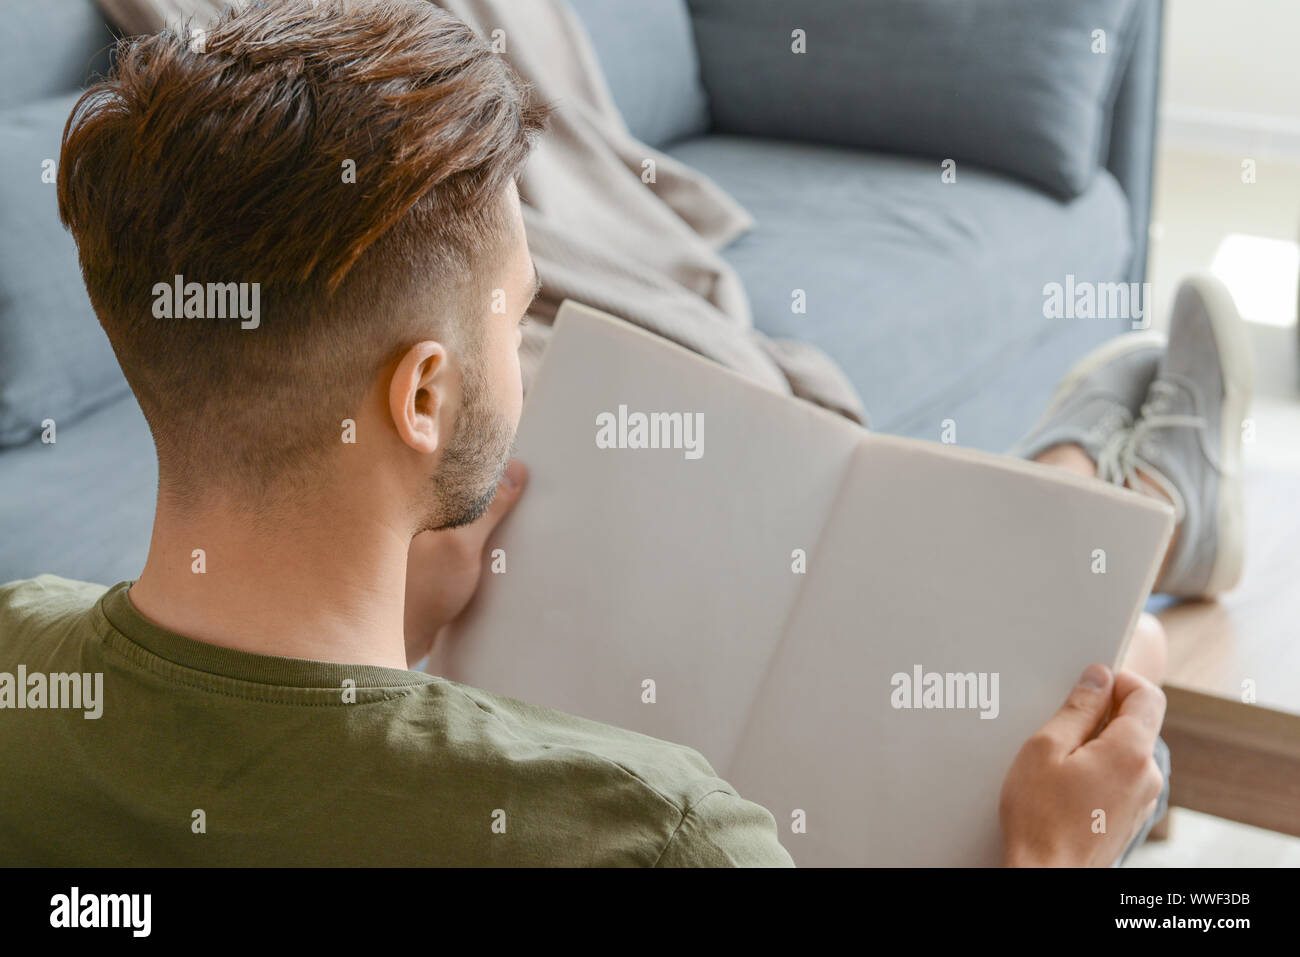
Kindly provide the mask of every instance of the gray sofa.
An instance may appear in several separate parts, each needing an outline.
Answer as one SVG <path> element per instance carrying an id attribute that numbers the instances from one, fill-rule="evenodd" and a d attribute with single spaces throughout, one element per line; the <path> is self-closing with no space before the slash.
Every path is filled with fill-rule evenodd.
<path id="1" fill-rule="evenodd" d="M 1093 345 L 1128 328 L 1127 320 L 1052 320 L 1044 317 L 1043 285 L 1070 276 L 1097 283 L 1143 279 L 1151 189 L 1161 9 L 1159 0 L 1096 0 L 1115 15 L 1100 120 L 1084 147 L 1098 156 L 1066 156 L 1052 169 L 1007 172 L 1084 132 L 1066 128 L 1054 147 L 1037 146 L 1032 112 L 1046 96 L 1003 69 L 1010 16 L 963 26 L 931 44 L 925 21 L 897 13 L 898 0 L 864 3 L 860 20 L 848 0 L 819 0 L 780 7 L 764 0 L 571 0 L 589 32 L 626 122 L 641 139 L 707 173 L 751 211 L 759 226 L 724 252 L 747 285 L 757 326 L 770 334 L 811 340 L 835 357 L 861 392 L 876 430 L 934 439 L 952 419 L 958 444 L 1002 451 L 1034 420 L 1067 365 Z M 30 434 L 0 448 L 0 582 L 47 572 L 106 584 L 136 575 L 148 546 L 156 478 L 150 435 L 104 341 L 72 340 L 61 331 L 42 339 L 38 359 L 50 363 L 50 394 L 66 387 L 82 408 L 59 418 L 55 444 Z M 6 6 L 0 41 L 0 128 L 55 138 L 73 92 L 103 67 L 111 33 L 89 0 L 15 0 Z M 0 254 L 0 324 L 41 326 L 52 313 L 94 326 L 66 236 L 60 241 L 32 225 L 53 214 L 52 186 L 16 173 L 20 190 L 46 190 L 32 213 L 25 192 L 7 198 Z M 32 371 L 32 362 L 0 358 L 0 389 Z M 1048 69 L 1067 78 L 1066 57 L 1044 41 Z M 789 39 L 807 25 L 807 60 L 796 60 Z M 948 145 L 957 159 L 956 183 L 941 182 Z M 965 72 L 942 82 L 933 79 L 955 60 Z M 918 62 L 920 71 L 905 84 L 889 80 Z M 980 0 L 1011 12 L 1027 0 Z M 806 293 L 807 312 L 790 309 L 795 289 Z M 856 76 L 857 64 L 889 74 Z M 936 0 L 908 0 L 924 14 Z M 57 123 L 38 117 L 61 108 Z M 999 105 L 996 82 L 1011 99 Z"/>

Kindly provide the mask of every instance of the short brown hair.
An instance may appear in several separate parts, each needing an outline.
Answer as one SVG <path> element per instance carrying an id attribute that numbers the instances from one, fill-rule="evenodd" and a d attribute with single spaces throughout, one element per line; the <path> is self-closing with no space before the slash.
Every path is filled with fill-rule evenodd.
<path id="1" fill-rule="evenodd" d="M 194 491 L 216 474 L 262 490 L 293 466 L 319 461 L 385 361 L 421 338 L 471 336 L 464 320 L 482 313 L 485 258 L 503 241 L 505 187 L 517 175 L 548 113 L 500 56 L 463 23 L 425 0 L 285 0 L 228 11 L 202 35 L 182 29 L 121 41 L 109 77 L 83 94 L 65 128 L 58 177 L 59 214 L 78 242 L 83 273 L 93 304 L 154 434 L 165 486 Z M 201 283 L 259 283 L 261 323 L 254 331 L 224 318 L 156 319 L 153 288 L 178 276 Z"/>

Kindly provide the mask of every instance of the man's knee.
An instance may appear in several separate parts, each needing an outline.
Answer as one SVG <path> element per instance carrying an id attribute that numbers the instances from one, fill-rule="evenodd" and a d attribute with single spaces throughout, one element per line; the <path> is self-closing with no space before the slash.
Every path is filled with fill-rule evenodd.
<path id="1" fill-rule="evenodd" d="M 1140 615 L 1122 665 L 1122 669 L 1136 672 L 1157 685 L 1162 684 L 1165 677 L 1167 658 L 1167 637 L 1164 628 L 1156 617 L 1145 612 Z"/>

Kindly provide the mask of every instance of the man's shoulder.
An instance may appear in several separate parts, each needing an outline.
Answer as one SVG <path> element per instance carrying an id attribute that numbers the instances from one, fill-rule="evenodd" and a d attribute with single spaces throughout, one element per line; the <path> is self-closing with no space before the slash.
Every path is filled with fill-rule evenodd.
<path id="1" fill-rule="evenodd" d="M 500 743 L 507 746 L 511 740 L 526 748 L 533 744 L 560 759 L 592 765 L 596 769 L 633 781 L 680 813 L 709 791 L 726 786 L 703 755 L 692 748 L 529 702 L 494 693 L 444 679 L 449 695 L 455 695 L 490 719 L 486 722 L 504 737 Z"/>
<path id="2" fill-rule="evenodd" d="M 72 652 L 65 639 L 80 632 L 84 638 L 85 627 L 97 603 L 107 590 L 105 586 L 44 574 L 30 579 L 13 581 L 0 585 L 0 671 L 8 671 L 13 664 L 21 662 L 32 668 L 39 662 L 50 663 L 52 654 Z"/>
<path id="3" fill-rule="evenodd" d="M 83 615 L 94 606 L 108 589 L 103 585 L 68 579 L 49 574 L 42 574 L 37 577 L 0 584 L 0 635 L 20 629 L 40 630 Z"/>
<path id="4" fill-rule="evenodd" d="M 541 794 L 549 792 L 557 810 L 564 807 L 586 822 L 578 825 L 584 833 L 621 834 L 625 846 L 607 848 L 611 858 L 644 864 L 686 863 L 723 865 L 741 863 L 782 864 L 789 860 L 777 841 L 775 822 L 768 811 L 742 798 L 694 748 L 446 680 L 433 692 L 450 704 L 445 713 L 457 714 L 504 773 L 531 782 L 532 797 L 543 805 L 552 803 Z"/>

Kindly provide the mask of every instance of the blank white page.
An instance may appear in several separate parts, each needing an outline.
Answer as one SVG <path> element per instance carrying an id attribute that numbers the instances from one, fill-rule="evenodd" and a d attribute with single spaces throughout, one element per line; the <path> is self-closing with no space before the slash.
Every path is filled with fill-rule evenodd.
<path id="1" fill-rule="evenodd" d="M 488 546 L 504 550 L 505 574 L 492 574 L 490 558 L 465 626 L 439 642 L 426 668 L 456 681 L 690 745 L 720 769 L 729 759 L 804 577 L 791 572 L 793 549 L 814 547 L 862 430 L 841 417 L 761 388 L 693 353 L 590 309 L 566 302 L 523 412 L 515 452 L 530 468 L 529 485 Z M 630 411 L 703 413 L 701 457 L 688 460 L 683 449 L 597 448 L 596 416 L 624 405 Z M 643 681 L 654 681 L 655 704 L 643 702 Z"/>
<path id="2" fill-rule="evenodd" d="M 1003 778 L 1022 742 L 1056 710 L 1089 662 L 1117 663 L 1150 588 L 1172 524 L 1171 509 L 1103 483 L 1016 460 L 874 434 L 863 439 L 818 549 L 810 555 L 807 579 L 765 684 L 752 706 L 745 739 L 725 775 L 741 794 L 773 811 L 786 847 L 800 865 L 996 865 L 1000 859 L 997 805 Z M 896 708 L 894 675 L 914 677 L 919 665 L 923 673 L 984 676 L 987 691 L 998 674 L 996 712 L 952 691 L 930 701 L 947 707 Z M 791 830 L 796 809 L 805 813 L 806 834 Z"/>

